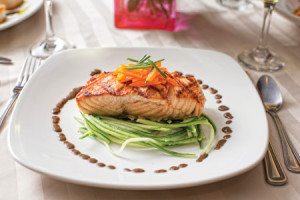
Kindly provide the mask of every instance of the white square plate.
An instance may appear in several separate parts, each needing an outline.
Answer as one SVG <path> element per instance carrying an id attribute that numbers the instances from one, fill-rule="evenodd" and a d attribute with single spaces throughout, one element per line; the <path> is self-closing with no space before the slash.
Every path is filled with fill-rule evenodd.
<path id="1" fill-rule="evenodd" d="M 254 87 L 241 67 L 230 57 L 221 53 L 211 51 L 192 49 L 160 48 L 96 48 L 94 49 L 81 49 L 66 51 L 53 56 L 42 65 L 30 80 L 20 95 L 11 120 L 8 142 L 11 154 L 22 165 L 40 173 L 65 181 L 93 186 L 123 189 L 158 189 L 177 188 L 205 184 L 225 179 L 242 173 L 254 167 L 264 157 L 268 141 L 268 129 L 265 112 L 260 99 Z M 222 95 L 222 104 L 217 104 L 214 96 L 209 89 L 204 90 L 207 100 L 204 111 L 215 121 L 218 130 L 216 136 L 215 143 L 225 135 L 221 130 L 223 126 L 230 126 L 233 131 L 230 138 L 220 150 L 212 150 L 203 162 L 198 162 L 194 159 L 173 157 L 156 150 L 148 150 L 128 148 L 118 157 L 111 155 L 102 144 L 91 138 L 79 139 L 80 135 L 77 131 L 80 125 L 74 120 L 72 116 L 79 116 L 79 111 L 74 100 L 68 102 L 59 114 L 61 127 L 68 140 L 75 145 L 80 152 L 87 154 L 108 165 L 113 165 L 117 168 L 113 170 L 106 167 L 100 167 L 81 158 L 68 149 L 63 142 L 59 141 L 58 134 L 52 130 L 52 110 L 59 101 L 63 98 L 75 87 L 84 85 L 89 78 L 90 71 L 97 68 L 107 71 L 112 71 L 122 63 L 127 64 L 126 57 L 140 58 L 145 54 L 151 55 L 153 59 L 166 58 L 163 64 L 170 71 L 181 71 L 187 74 L 192 74 L 206 84 L 218 90 L 218 94 Z M 230 108 L 229 112 L 234 116 L 232 124 L 225 124 L 224 112 L 218 110 L 219 105 L 225 105 Z M 201 154 L 197 144 L 173 149 L 181 152 Z M 146 171 L 142 173 L 126 172 L 125 168 L 141 168 Z M 183 163 L 187 164 L 187 167 L 176 170 L 168 170 L 172 166 L 177 166 Z M 167 173 L 154 173 L 158 169 L 166 169 Z"/>

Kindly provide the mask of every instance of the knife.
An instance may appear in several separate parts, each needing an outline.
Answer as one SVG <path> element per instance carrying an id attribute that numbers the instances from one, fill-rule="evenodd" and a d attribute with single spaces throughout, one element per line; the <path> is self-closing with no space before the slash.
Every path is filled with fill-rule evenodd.
<path id="1" fill-rule="evenodd" d="M 13 64 L 12 60 L 8 58 L 2 57 L 0 57 L 0 64 Z"/>

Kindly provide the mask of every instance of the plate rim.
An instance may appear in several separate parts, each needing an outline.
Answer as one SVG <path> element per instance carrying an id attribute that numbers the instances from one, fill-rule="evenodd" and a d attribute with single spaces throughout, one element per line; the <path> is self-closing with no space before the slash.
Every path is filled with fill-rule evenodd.
<path id="1" fill-rule="evenodd" d="M 33 4 L 29 6 L 32 7 L 32 10 L 28 11 L 26 11 L 20 15 L 20 16 L 16 18 L 11 21 L 3 22 L 5 23 L 0 24 L 0 31 L 7 29 L 20 23 L 24 21 L 30 17 L 34 14 L 40 9 L 43 4 L 44 0 L 33 0 L 35 1 L 31 3 Z"/>
<path id="2" fill-rule="evenodd" d="M 86 181 L 74 178 L 58 176 L 48 170 L 43 169 L 39 166 L 32 166 L 24 161 L 23 159 L 14 152 L 11 141 L 11 131 L 13 128 L 13 121 L 15 118 L 16 113 L 14 108 L 9 124 L 8 129 L 8 135 L 7 139 L 9 151 L 13 157 L 18 163 L 27 168 L 34 171 L 47 176 L 60 180 L 67 182 L 72 183 L 89 186 L 94 186 L 104 188 L 116 189 L 133 190 L 157 190 L 172 189 L 183 188 L 202 185 L 212 183 L 231 178 L 244 173 L 256 167 L 263 158 L 267 150 L 267 146 L 269 138 L 269 127 L 267 122 L 266 113 L 264 112 L 264 123 L 266 130 L 266 135 L 267 139 L 265 145 L 264 151 L 258 156 L 256 160 L 249 165 L 231 173 L 211 179 L 203 181 L 190 181 L 182 183 L 169 184 L 159 185 L 133 185 L 121 183 L 113 183 L 115 184 L 107 183 L 101 183 L 94 181 Z M 221 55 L 226 57 L 235 63 L 240 66 L 233 58 L 228 55 L 224 53 L 212 50 L 189 48 L 167 47 L 103 47 L 95 47 L 93 48 L 84 48 L 67 50 L 56 54 L 46 60 L 38 70 L 44 67 L 45 63 L 50 62 L 58 57 L 63 57 L 65 53 L 66 55 L 75 51 L 92 51 L 102 49 L 100 50 L 117 49 L 153 49 L 166 50 L 171 49 L 180 50 L 184 50 L 208 52 Z M 19 98 L 16 103 L 16 108 L 19 104 Z M 251 83 L 250 79 L 248 79 L 254 88 L 256 87 Z M 261 106 L 263 107 L 262 101 Z M 241 68 L 242 72 L 244 70 Z M 26 88 L 23 89 L 26 90 Z"/>
<path id="3" fill-rule="evenodd" d="M 277 10 L 279 14 L 284 17 L 290 21 L 291 21 L 296 24 L 300 25 L 300 17 L 296 16 L 292 13 L 291 12 L 287 12 L 288 8 L 287 7 L 287 3 L 289 3 L 289 1 L 283 1 L 283 0 L 278 2 L 275 8 L 276 12 Z M 297 2 L 295 0 L 293 1 Z M 300 3 L 299 4 L 300 6 Z"/>

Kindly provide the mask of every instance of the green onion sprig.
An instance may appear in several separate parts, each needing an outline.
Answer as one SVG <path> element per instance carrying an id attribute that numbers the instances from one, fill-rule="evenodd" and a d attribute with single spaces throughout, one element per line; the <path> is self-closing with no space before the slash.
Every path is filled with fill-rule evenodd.
<path id="1" fill-rule="evenodd" d="M 148 59 L 148 63 L 149 61 L 150 63 L 161 75 L 165 78 L 167 78 L 165 74 L 160 70 L 152 60 Z"/>

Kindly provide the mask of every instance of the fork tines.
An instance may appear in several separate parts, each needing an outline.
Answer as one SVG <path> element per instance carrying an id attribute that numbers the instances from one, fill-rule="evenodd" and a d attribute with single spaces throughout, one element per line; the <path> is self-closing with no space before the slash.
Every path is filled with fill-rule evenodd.
<path id="1" fill-rule="evenodd" d="M 26 58 L 22 68 L 16 84 L 16 86 L 23 87 L 25 84 L 29 79 L 32 74 L 33 74 L 37 67 L 38 66 L 41 64 L 41 58 L 39 58 L 31 57 L 31 56 Z"/>

